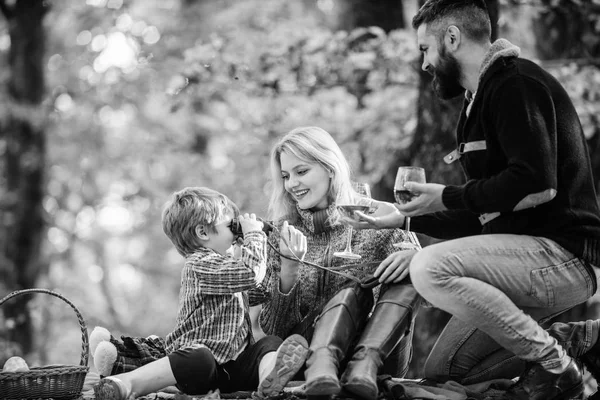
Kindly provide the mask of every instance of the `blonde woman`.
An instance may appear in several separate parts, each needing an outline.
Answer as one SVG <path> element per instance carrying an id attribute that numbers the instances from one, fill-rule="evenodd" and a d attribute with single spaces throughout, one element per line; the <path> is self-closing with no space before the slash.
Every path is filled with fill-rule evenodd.
<path id="1" fill-rule="evenodd" d="M 352 176 L 347 160 L 330 134 L 318 127 L 300 127 L 286 134 L 273 148 L 271 154 L 272 191 L 269 207 L 269 218 L 285 231 L 298 229 L 306 236 L 308 250 L 303 260 L 335 270 L 345 264 L 357 264 L 343 271 L 359 279 L 370 277 L 377 269 L 381 282 L 391 282 L 375 290 L 376 302 L 372 292 L 340 275 L 293 260 L 287 244 L 276 231 L 268 237 L 272 247 L 268 256 L 271 300 L 264 304 L 259 319 L 262 329 L 268 334 L 286 337 L 292 333 L 301 333 L 311 343 L 305 371 L 307 395 L 327 395 L 339 393 L 342 388 L 362 398 L 375 399 L 378 395 L 376 377 L 385 360 L 385 372 L 400 377 L 406 373 L 412 353 L 412 330 L 418 298 L 412 286 L 404 281 L 405 275 L 392 275 L 406 268 L 397 268 L 404 258 L 395 253 L 394 243 L 406 242 L 419 246 L 415 235 L 399 229 L 353 231 L 351 239 L 352 251 L 360 255 L 361 259 L 351 261 L 335 257 L 333 253 L 344 250 L 350 229 L 337 221 L 336 204 L 354 203 L 360 195 L 352 189 Z M 374 202 L 384 208 L 390 205 Z M 348 362 L 344 371 L 339 370 Z"/>

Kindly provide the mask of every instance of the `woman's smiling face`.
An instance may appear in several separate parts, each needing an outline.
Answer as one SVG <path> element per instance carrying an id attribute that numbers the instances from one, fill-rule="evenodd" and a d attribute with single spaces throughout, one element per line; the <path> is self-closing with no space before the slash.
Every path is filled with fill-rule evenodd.
<path id="1" fill-rule="evenodd" d="M 288 152 L 284 151 L 280 154 L 281 174 L 285 189 L 298 204 L 301 209 L 321 210 L 327 208 L 329 204 L 328 194 L 330 185 L 330 173 L 318 163 L 311 163 L 301 160 Z"/>

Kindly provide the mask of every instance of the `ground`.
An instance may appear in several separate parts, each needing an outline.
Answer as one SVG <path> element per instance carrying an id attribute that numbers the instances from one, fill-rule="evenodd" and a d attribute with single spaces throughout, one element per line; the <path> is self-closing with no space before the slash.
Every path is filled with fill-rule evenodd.
<path id="1" fill-rule="evenodd" d="M 485 388 L 482 394 L 468 389 L 465 393 L 465 388 L 457 384 L 450 384 L 434 387 L 425 383 L 421 384 L 418 380 L 389 379 L 384 381 L 384 385 L 388 389 L 387 393 L 380 393 L 380 400 L 401 400 L 413 398 L 426 399 L 443 399 L 445 394 L 451 400 L 498 400 L 504 391 L 493 388 Z M 240 392 L 224 394 L 217 392 L 202 396 L 194 396 L 182 395 L 168 388 L 164 391 L 137 398 L 137 400 L 199 400 L 224 399 L 259 400 L 252 397 L 252 392 Z M 303 382 L 291 382 L 285 392 L 279 396 L 267 400 L 306 400 L 302 386 Z M 95 400 L 92 387 L 100 379 L 96 373 L 90 371 L 84 385 L 82 400 Z M 507 387 L 511 382 L 504 380 L 498 380 L 495 388 Z M 419 389 L 423 397 L 403 397 L 408 393 L 415 393 Z M 353 399 L 338 396 L 335 400 L 351 400 Z"/>

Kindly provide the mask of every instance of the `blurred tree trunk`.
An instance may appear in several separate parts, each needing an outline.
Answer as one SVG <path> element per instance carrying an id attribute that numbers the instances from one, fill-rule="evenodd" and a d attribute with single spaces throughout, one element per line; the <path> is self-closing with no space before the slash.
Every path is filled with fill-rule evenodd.
<path id="1" fill-rule="evenodd" d="M 334 30 L 344 30 L 349 31 L 355 45 L 374 37 L 381 31 L 370 29 L 372 27 L 380 28 L 386 33 L 392 30 L 405 27 L 403 1 L 387 0 L 374 1 L 372 0 L 343 0 L 336 3 L 336 13 L 335 17 Z M 367 86 L 368 77 L 370 73 L 370 69 L 364 69 L 356 73 L 348 87 L 349 92 L 357 98 L 359 109 L 364 106 L 363 100 L 365 95 L 369 93 Z"/>
<path id="2" fill-rule="evenodd" d="M 396 29 L 405 28 L 403 1 L 394 0 L 380 0 L 376 1 L 370 0 L 344 0 L 338 3 L 340 10 L 338 14 L 338 28 L 349 31 L 359 27 L 365 27 L 376 26 L 381 28 L 386 32 Z"/>
<path id="3" fill-rule="evenodd" d="M 533 21 L 533 28 L 536 39 L 536 48 L 537 56 L 542 60 L 596 57 L 600 56 L 600 40 L 596 26 L 600 18 L 600 4 L 584 0 L 580 4 L 567 0 L 541 0 L 541 10 Z"/>
<path id="4" fill-rule="evenodd" d="M 46 142 L 43 129 L 43 114 L 40 106 L 44 92 L 43 62 L 45 43 L 43 20 L 49 6 L 45 0 L 20 0 L 16 1 L 0 0 L 0 9 L 7 20 L 11 44 L 8 56 L 10 74 L 7 83 L 8 98 L 5 103 L 8 109 L 0 131 L 0 152 L 2 156 L 0 182 L 0 209 L 2 220 L 0 227 L 0 280 L 4 286 L 1 290 L 6 291 L 33 287 L 40 272 L 40 246 L 44 231 L 43 203 Z M 24 353 L 32 351 L 33 331 L 27 307 L 29 296 L 19 296 L 2 306 L 9 330 L 8 340 L 19 343 Z"/>
<path id="5" fill-rule="evenodd" d="M 392 0 L 372 1 L 374 0 L 344 0 L 336 4 L 339 12 L 337 16 L 338 23 L 336 28 L 351 31 L 356 28 L 376 26 L 382 29 L 387 33 L 395 29 L 401 29 L 406 27 L 404 6 L 404 2 Z M 393 186 L 395 173 L 388 173 L 383 179 L 378 182 L 372 182 L 372 193 L 373 197 L 382 200 L 393 201 Z M 362 78 L 362 82 L 358 82 L 357 87 L 366 86 L 366 81 L 368 77 L 369 71 L 365 71 Z M 392 170 L 396 166 L 390 166 L 387 170 Z M 362 93 L 354 93 L 359 95 Z"/>

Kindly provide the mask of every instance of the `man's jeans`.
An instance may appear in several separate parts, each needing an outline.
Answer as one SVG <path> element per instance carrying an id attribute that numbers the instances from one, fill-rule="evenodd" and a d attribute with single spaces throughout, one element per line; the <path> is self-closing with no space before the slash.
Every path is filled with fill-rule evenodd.
<path id="1" fill-rule="evenodd" d="M 410 276 L 415 287 L 424 299 L 436 307 L 446 311 L 453 316 L 434 347 L 426 363 L 425 377 L 441 380 L 453 379 L 464 384 L 469 384 L 495 378 L 511 378 L 521 373 L 525 361 L 534 361 L 549 369 L 560 365 L 566 353 L 576 355 L 583 350 L 570 351 L 569 347 L 576 343 L 587 346 L 586 351 L 592 344 L 591 329 L 574 329 L 558 326 L 551 335 L 539 324 L 585 301 L 593 295 L 594 283 L 583 262 L 551 240 L 537 237 L 501 234 L 473 236 L 444 242 L 426 247 L 415 255 L 410 265 Z M 561 346 L 555 337 L 556 335 L 565 347 Z M 600 270 L 593 268 L 598 276 Z"/>

